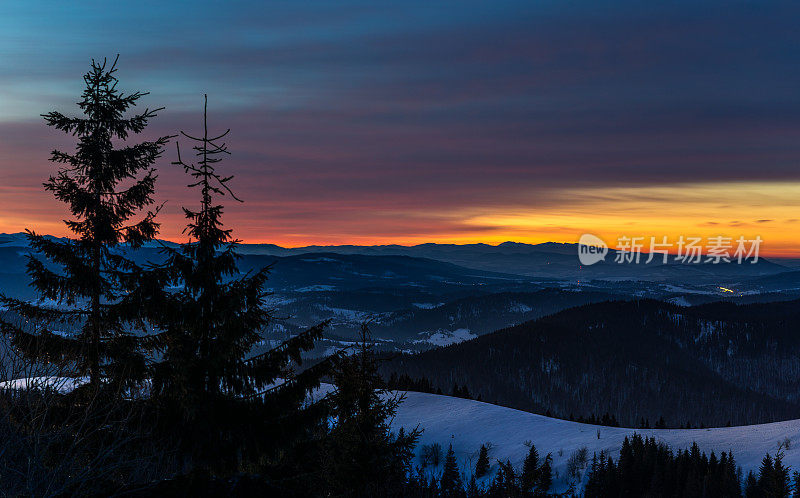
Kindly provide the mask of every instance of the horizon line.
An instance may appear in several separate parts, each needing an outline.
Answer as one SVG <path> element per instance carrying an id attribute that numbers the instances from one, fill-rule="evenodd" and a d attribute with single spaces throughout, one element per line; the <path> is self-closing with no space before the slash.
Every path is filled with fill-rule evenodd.
<path id="1" fill-rule="evenodd" d="M 549 244 L 568 245 L 578 246 L 579 242 L 569 242 L 552 240 L 534 243 L 508 240 L 494 244 L 480 241 L 459 243 L 453 242 L 442 242 L 432 241 L 413 244 L 387 243 L 362 244 L 346 243 L 335 244 L 315 243 L 293 246 L 285 246 L 273 242 L 261 241 L 252 241 L 241 239 L 233 239 L 238 243 L 244 245 L 271 245 L 281 249 L 289 250 L 296 249 L 336 247 L 396 247 L 411 248 L 428 245 L 468 246 L 481 245 L 491 247 L 499 247 L 506 244 L 516 244 L 530 246 L 540 246 Z M 800 259 L 800 248 L 795 251 L 765 251 L 758 254 L 759 259 L 769 258 L 774 259 Z M 158 240 L 178 244 L 187 243 L 186 239 L 178 240 L 156 237 L 153 241 Z M 26 235 L 25 231 L 18 232 L 0 232 L 0 236 Z M 46 235 L 58 238 L 66 238 L 68 237 L 42 233 L 36 235 Z M 609 245 L 608 249 L 612 251 L 619 251 L 619 249 Z M 673 251 L 667 251 L 671 257 L 677 254 Z M 643 250 L 639 254 L 648 255 L 651 254 Z M 654 254 L 661 254 L 659 251 Z"/>

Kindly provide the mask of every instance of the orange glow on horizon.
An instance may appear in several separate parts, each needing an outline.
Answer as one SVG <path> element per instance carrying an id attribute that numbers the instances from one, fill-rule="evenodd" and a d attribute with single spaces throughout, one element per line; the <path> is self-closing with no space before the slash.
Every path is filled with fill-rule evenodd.
<path id="1" fill-rule="evenodd" d="M 742 182 L 735 183 L 687 184 L 655 187 L 651 186 L 561 189 L 552 197 L 562 200 L 538 206 L 468 206 L 457 208 L 443 208 L 434 214 L 419 208 L 349 212 L 341 207 L 343 214 L 334 221 L 326 220 L 324 206 L 311 206 L 319 211 L 319 218 L 312 211 L 307 217 L 291 222 L 279 218 L 259 217 L 257 209 L 243 205 L 231 206 L 223 218 L 237 237 L 248 243 L 270 243 L 286 247 L 299 247 L 311 245 L 413 245 L 432 242 L 457 244 L 484 243 L 494 245 L 508 241 L 534 244 L 548 242 L 576 243 L 582 233 L 594 233 L 614 249 L 618 237 L 645 237 L 645 253 L 651 237 L 666 237 L 673 243 L 681 236 L 709 238 L 717 236 L 754 238 L 759 235 L 763 240 L 759 254 L 768 257 L 800 257 L 800 182 Z M 63 207 L 43 192 L 15 193 L 12 199 L 19 209 L 0 213 L 0 232 L 11 233 L 31 228 L 38 232 L 62 236 L 67 233 L 61 219 L 66 216 Z M 159 216 L 162 226 L 161 238 L 179 242 L 186 239 L 181 234 L 184 220 L 174 205 Z"/>

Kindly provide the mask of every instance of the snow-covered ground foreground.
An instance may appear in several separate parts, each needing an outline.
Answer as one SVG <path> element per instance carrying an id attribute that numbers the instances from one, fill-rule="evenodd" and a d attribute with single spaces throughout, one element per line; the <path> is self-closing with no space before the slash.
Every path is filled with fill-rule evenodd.
<path id="1" fill-rule="evenodd" d="M 448 445 L 452 445 L 463 474 L 469 479 L 475 466 L 481 444 L 488 445 L 491 465 L 490 474 L 478 481 L 488 485 L 497 468 L 497 460 L 510 460 L 516 469 L 521 470 L 523 462 L 529 451 L 529 444 L 534 444 L 542 458 L 550 452 L 553 460 L 554 492 L 564 492 L 573 484 L 580 491 L 588 476 L 585 467 L 578 478 L 567 476 L 567 464 L 569 457 L 583 448 L 587 449 L 590 462 L 592 454 L 604 451 L 616 461 L 624 438 L 636 433 L 662 441 L 675 450 L 689 448 L 694 441 L 706 453 L 732 452 L 745 475 L 750 470 L 757 471 L 765 453 L 775 454 L 780 443 L 784 445 L 784 463 L 794 470 L 800 470 L 800 419 L 767 424 L 709 429 L 636 429 L 607 427 L 566 421 L 477 401 L 427 393 L 407 392 L 392 422 L 392 428 L 411 430 L 418 426 L 423 431 L 416 449 L 415 466 L 420 464 L 419 456 L 423 446 L 438 443 L 442 448 L 442 464 Z M 85 382 L 86 378 L 36 377 L 0 382 L 0 389 L 39 389 L 47 387 L 67 392 Z M 311 399 L 319 399 L 335 389 L 331 384 L 323 384 L 311 395 Z M 441 463 L 438 468 L 428 467 L 425 472 L 438 477 L 442 469 Z"/>
<path id="2" fill-rule="evenodd" d="M 604 450 L 617 460 L 624 436 L 636 433 L 665 442 L 674 450 L 689 448 L 694 441 L 705 453 L 731 451 L 746 476 L 748 470 L 757 470 L 764 455 L 768 452 L 774 455 L 780 443 L 789 438 L 790 446 L 785 451 L 784 463 L 800 471 L 800 420 L 748 426 L 705 429 L 635 429 L 604 427 L 561 420 L 481 402 L 433 394 L 409 392 L 399 408 L 393 423 L 394 428 L 412 429 L 418 425 L 424 430 L 416 451 L 418 457 L 423 444 L 440 443 L 444 454 L 451 443 L 463 472 L 469 477 L 475 465 L 481 444 L 492 445 L 489 454 L 493 472 L 484 481 L 490 479 L 497 467 L 497 460 L 510 460 L 519 471 L 529 450 L 526 441 L 534 444 L 542 457 L 551 452 L 553 460 L 554 490 L 562 492 L 568 489 L 567 460 L 575 451 L 587 447 L 590 462 L 592 454 Z M 580 479 L 572 479 L 579 490 L 587 477 L 585 469 Z"/>

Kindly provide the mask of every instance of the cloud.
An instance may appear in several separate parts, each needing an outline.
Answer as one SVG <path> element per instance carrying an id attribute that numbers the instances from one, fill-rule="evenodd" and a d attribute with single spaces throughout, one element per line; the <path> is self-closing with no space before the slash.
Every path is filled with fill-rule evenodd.
<path id="1" fill-rule="evenodd" d="M 414 1 L 379 7 L 354 2 L 254 5 L 234 2 L 222 10 L 200 4 L 191 9 L 146 2 L 134 12 L 120 17 L 121 6 L 56 8 L 44 15 L 35 7 L 12 6 L 0 20 L 6 70 L 0 80 L 0 173 L 20 223 L 42 218 L 42 206 L 57 210 L 37 188 L 54 167 L 45 161 L 50 148 L 71 146 L 69 139 L 43 127 L 38 114 L 53 108 L 72 111 L 90 57 L 120 53 L 121 88 L 151 91 L 146 104 L 167 107 L 147 132 L 151 135 L 198 129 L 203 93 L 209 93 L 211 127 L 231 128 L 231 157 L 224 163 L 246 204 L 227 207 L 226 216 L 241 225 L 243 236 L 264 238 L 441 237 L 514 233 L 513 225 L 497 221 L 516 211 L 527 219 L 561 210 L 576 216 L 602 212 L 635 218 L 639 209 L 654 213 L 671 203 L 735 210 L 721 219 L 776 216 L 753 200 L 729 199 L 750 184 L 792 185 L 800 180 L 799 127 L 800 46 L 793 43 L 799 6 L 788 1 L 762 4 L 612 2 L 602 7 L 586 2 L 467 2 L 458 6 Z M 159 197 L 170 201 L 164 215 L 179 224 L 179 205 L 193 201 L 181 173 L 168 165 L 175 152 L 172 144 L 160 164 Z M 553 219 L 549 226 L 567 229 L 572 225 Z M 481 214 L 493 217 L 493 223 L 474 222 Z M 204 32 L 195 28 L 210 23 L 215 28 Z"/>

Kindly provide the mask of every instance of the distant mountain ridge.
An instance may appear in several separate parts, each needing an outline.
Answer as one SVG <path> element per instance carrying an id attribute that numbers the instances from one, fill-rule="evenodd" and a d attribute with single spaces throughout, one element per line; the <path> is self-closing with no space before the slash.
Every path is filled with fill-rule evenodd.
<path id="1" fill-rule="evenodd" d="M 717 283 L 735 283 L 739 280 L 774 275 L 789 271 L 794 268 L 760 257 L 756 264 L 745 263 L 741 264 L 732 263 L 714 264 L 704 262 L 688 264 L 677 261 L 673 257 L 664 265 L 660 256 L 647 264 L 645 252 L 639 264 L 615 264 L 617 252 L 611 248 L 604 261 L 591 266 L 582 266 L 578 259 L 578 244 L 550 242 L 531 244 L 507 241 L 497 245 L 481 243 L 467 244 L 449 244 L 427 243 L 409 246 L 393 245 L 360 246 L 354 245 L 309 246 L 293 248 L 286 248 L 273 244 L 240 244 L 239 253 L 246 256 L 270 256 L 283 258 L 312 253 L 316 254 L 329 253 L 344 255 L 383 256 L 402 256 L 435 260 L 477 270 L 551 279 L 579 280 L 602 279 L 621 279 L 672 282 Z M 24 233 L 11 234 L 0 234 L 0 247 L 28 247 Z M 175 242 L 155 241 L 147 244 L 146 248 L 158 248 L 162 244 L 175 246 Z"/>

